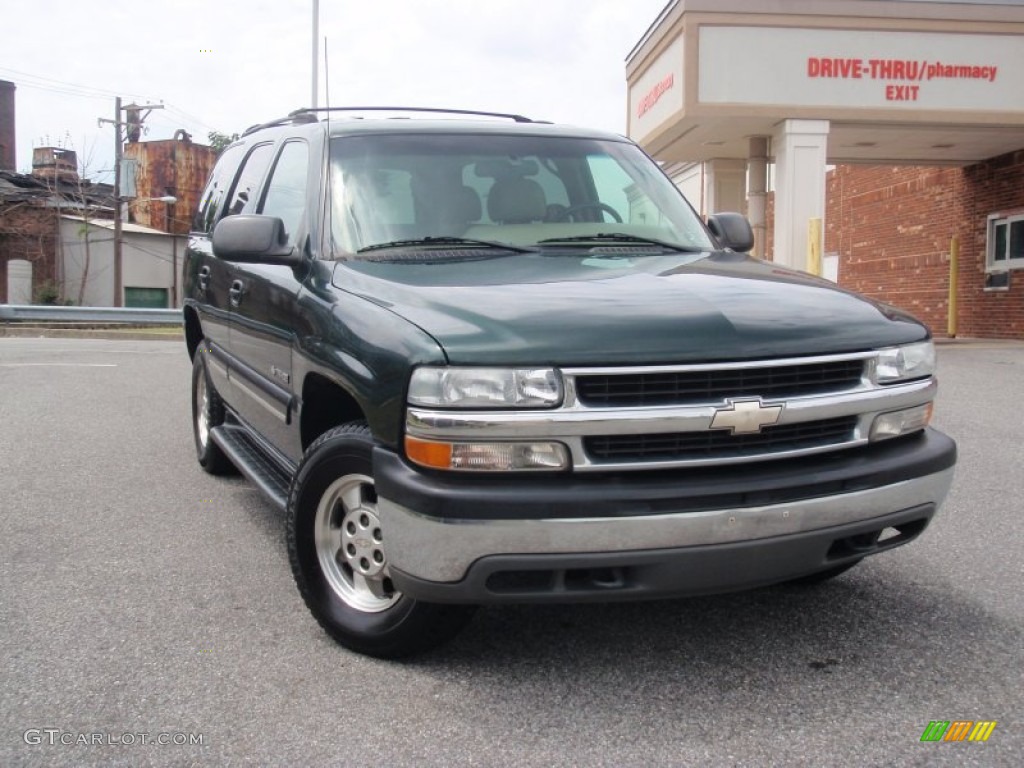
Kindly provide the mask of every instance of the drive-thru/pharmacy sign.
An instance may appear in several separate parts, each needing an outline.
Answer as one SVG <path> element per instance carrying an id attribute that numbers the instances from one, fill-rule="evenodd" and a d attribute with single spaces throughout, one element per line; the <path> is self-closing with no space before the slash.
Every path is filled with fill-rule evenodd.
<path id="1" fill-rule="evenodd" d="M 940 61 L 895 59 L 864 59 L 811 56 L 807 58 L 807 74 L 808 78 L 871 80 L 882 81 L 887 101 L 917 101 L 923 84 L 938 80 L 977 80 L 995 82 L 1000 67 L 993 65 L 951 64 Z"/>
<path id="2" fill-rule="evenodd" d="M 763 104 L 876 109 L 880 107 L 924 108 L 938 110 L 985 110 L 997 112 L 1024 112 L 1024 90 L 1007 73 L 1024 71 L 1024 40 L 1018 35 L 878 31 L 771 27 L 703 26 L 699 33 L 699 102 L 706 104 Z M 752 66 L 751 62 L 771 62 L 771 66 Z M 743 56 L 735 56 L 737 50 L 745 51 Z"/>

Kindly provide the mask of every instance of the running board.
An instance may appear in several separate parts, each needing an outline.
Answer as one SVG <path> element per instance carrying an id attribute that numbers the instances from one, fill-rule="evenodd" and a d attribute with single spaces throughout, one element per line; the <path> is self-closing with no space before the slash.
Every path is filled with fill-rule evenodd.
<path id="1" fill-rule="evenodd" d="M 243 475 L 260 489 L 276 507 L 283 511 L 286 509 L 289 490 L 294 469 L 288 470 L 255 440 L 249 431 L 243 426 L 225 424 L 213 428 L 210 434 L 213 441 L 220 448 Z"/>

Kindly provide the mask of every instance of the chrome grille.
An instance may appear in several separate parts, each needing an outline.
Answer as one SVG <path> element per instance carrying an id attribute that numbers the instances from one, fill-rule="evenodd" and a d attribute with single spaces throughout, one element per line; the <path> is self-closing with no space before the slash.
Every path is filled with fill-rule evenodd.
<path id="1" fill-rule="evenodd" d="M 468 410 L 409 407 L 406 420 L 406 433 L 423 439 L 449 441 L 549 441 L 563 444 L 570 453 L 573 472 L 601 472 L 737 465 L 851 449 L 868 444 L 872 423 L 881 414 L 917 406 L 934 400 L 937 385 L 934 378 L 880 385 L 874 373 L 876 355 L 871 350 L 810 357 L 668 365 L 560 367 L 565 387 L 565 401 L 550 409 Z M 735 409 L 743 400 L 759 401 L 762 408 L 782 407 L 777 422 L 754 433 L 711 428 L 719 411 Z"/>
<path id="2" fill-rule="evenodd" d="M 583 438 L 585 452 L 595 461 L 645 461 L 731 459 L 774 453 L 814 449 L 852 440 L 858 419 L 854 416 L 817 421 L 774 426 L 763 429 L 760 433 L 735 435 L 723 430 L 697 432 L 596 436 Z"/>
<path id="3" fill-rule="evenodd" d="M 591 407 L 634 407 L 716 402 L 732 398 L 756 396 L 774 399 L 825 394 L 855 388 L 863 377 L 864 359 L 842 359 L 809 363 L 744 368 L 736 367 L 707 370 L 686 370 L 612 374 L 583 374 L 576 377 L 577 396 L 581 404 Z"/>

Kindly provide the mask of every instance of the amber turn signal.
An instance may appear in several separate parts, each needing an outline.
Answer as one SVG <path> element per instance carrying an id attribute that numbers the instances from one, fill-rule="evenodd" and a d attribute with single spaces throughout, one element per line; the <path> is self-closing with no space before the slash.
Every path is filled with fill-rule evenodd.
<path id="1" fill-rule="evenodd" d="M 406 435 L 405 440 L 405 448 L 407 457 L 412 461 L 421 465 L 441 469 L 451 469 L 452 447 L 451 443 L 446 443 L 423 440 Z"/>

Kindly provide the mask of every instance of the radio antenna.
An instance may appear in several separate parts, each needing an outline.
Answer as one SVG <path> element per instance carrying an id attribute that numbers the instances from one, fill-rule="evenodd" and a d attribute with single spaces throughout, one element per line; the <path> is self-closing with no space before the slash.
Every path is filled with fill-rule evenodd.
<path id="1" fill-rule="evenodd" d="M 325 98 L 326 106 L 330 109 L 330 97 L 329 76 L 328 53 L 328 39 L 325 35 L 324 40 L 324 69 L 325 91 Z M 328 113 L 328 122 L 329 120 L 329 111 Z"/>
<path id="2" fill-rule="evenodd" d="M 332 180 L 333 172 L 331 156 L 330 107 L 329 67 L 328 62 L 328 43 L 327 36 L 324 36 L 324 65 L 325 101 L 328 108 L 326 119 L 326 135 L 327 167 L 326 194 L 327 238 L 321 238 L 321 243 L 326 242 L 330 252 L 330 258 L 334 258 L 334 240 L 333 217 L 334 202 L 332 194 Z"/>

